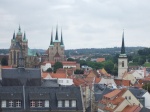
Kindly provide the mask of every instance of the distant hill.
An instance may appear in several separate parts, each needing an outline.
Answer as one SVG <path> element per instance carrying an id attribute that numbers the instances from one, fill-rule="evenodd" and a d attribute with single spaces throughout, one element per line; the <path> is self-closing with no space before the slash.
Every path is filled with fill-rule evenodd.
<path id="1" fill-rule="evenodd" d="M 113 55 L 118 54 L 120 53 L 120 49 L 122 48 L 118 47 L 115 47 L 113 48 L 89 48 L 77 49 L 65 50 L 65 55 L 68 57 L 72 55 Z M 146 47 L 126 47 L 126 53 L 129 54 L 137 52 L 139 49 L 142 49 Z M 7 54 L 9 53 L 9 49 L 0 49 L 0 54 Z M 40 49 L 31 49 L 41 54 L 44 54 L 46 50 Z"/>
<path id="2" fill-rule="evenodd" d="M 86 49 L 88 48 L 80 49 L 76 49 L 66 50 L 65 53 L 67 56 L 67 57 L 73 55 L 112 55 L 119 54 L 121 50 L 121 48 L 119 47 L 116 47 L 112 48 L 90 48 Z M 146 48 L 144 47 L 126 47 L 126 54 L 131 54 L 136 52 L 140 49 Z"/>

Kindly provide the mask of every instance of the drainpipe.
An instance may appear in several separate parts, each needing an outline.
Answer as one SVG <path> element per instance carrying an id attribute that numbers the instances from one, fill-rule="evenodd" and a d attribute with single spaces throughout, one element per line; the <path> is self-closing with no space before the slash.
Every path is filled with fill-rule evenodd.
<path id="1" fill-rule="evenodd" d="M 25 88 L 23 84 L 23 96 L 24 106 L 24 110 L 26 110 L 26 107 L 25 100 L 26 102 L 25 97 Z"/>

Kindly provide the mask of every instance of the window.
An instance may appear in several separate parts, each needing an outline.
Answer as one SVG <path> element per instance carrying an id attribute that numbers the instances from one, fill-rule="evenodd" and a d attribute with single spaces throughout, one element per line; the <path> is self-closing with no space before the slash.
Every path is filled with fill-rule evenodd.
<path id="1" fill-rule="evenodd" d="M 65 107 L 69 107 L 69 100 L 65 100 Z"/>
<path id="2" fill-rule="evenodd" d="M 1 105 L 2 108 L 6 107 L 6 100 L 2 100 Z"/>
<path id="3" fill-rule="evenodd" d="M 63 80 L 59 80 L 59 83 L 63 83 Z"/>
<path id="4" fill-rule="evenodd" d="M 16 107 L 21 107 L 21 102 L 22 101 L 18 100 L 16 102 Z"/>
<path id="5" fill-rule="evenodd" d="M 127 96 L 125 96 L 125 99 L 127 99 Z"/>
<path id="6" fill-rule="evenodd" d="M 129 96 L 129 100 L 131 100 L 131 96 Z"/>
<path id="7" fill-rule="evenodd" d="M 30 103 L 30 107 L 35 107 L 35 101 L 32 100 Z"/>
<path id="8" fill-rule="evenodd" d="M 124 61 L 122 61 L 122 67 L 124 67 Z"/>
<path id="9" fill-rule="evenodd" d="M 66 80 L 66 83 L 69 83 L 69 80 Z"/>
<path id="10" fill-rule="evenodd" d="M 45 100 L 45 107 L 49 107 L 49 100 Z"/>
<path id="11" fill-rule="evenodd" d="M 58 102 L 58 107 L 62 107 L 62 101 L 60 99 Z"/>
<path id="12" fill-rule="evenodd" d="M 42 101 L 40 99 L 37 103 L 37 107 L 42 107 Z"/>
<path id="13" fill-rule="evenodd" d="M 14 107 L 14 103 L 11 99 L 9 102 L 9 107 Z"/>
<path id="14" fill-rule="evenodd" d="M 71 105 L 72 107 L 76 107 L 76 100 L 72 100 Z"/>

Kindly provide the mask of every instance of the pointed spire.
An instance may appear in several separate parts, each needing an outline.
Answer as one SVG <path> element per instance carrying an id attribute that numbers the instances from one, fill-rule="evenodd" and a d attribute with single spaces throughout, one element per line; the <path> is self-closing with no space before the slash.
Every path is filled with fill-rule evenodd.
<path id="1" fill-rule="evenodd" d="M 19 24 L 19 28 L 18 31 L 21 32 L 21 28 Z"/>
<path id="2" fill-rule="evenodd" d="M 15 32 L 14 30 L 13 39 L 15 39 Z"/>
<path id="3" fill-rule="evenodd" d="M 24 36 L 23 40 L 26 40 L 26 34 L 24 30 Z"/>
<path id="4" fill-rule="evenodd" d="M 51 38 L 50 45 L 53 45 L 53 30 L 52 28 L 51 34 Z"/>
<path id="5" fill-rule="evenodd" d="M 55 40 L 58 40 L 58 24 L 56 27 L 56 33 Z"/>
<path id="6" fill-rule="evenodd" d="M 122 40 L 122 45 L 121 50 L 121 54 L 125 54 L 125 50 L 124 37 L 124 31 L 123 29 Z"/>
<path id="7" fill-rule="evenodd" d="M 62 30 L 61 28 L 61 41 L 60 45 L 64 45 L 63 41 Z"/>

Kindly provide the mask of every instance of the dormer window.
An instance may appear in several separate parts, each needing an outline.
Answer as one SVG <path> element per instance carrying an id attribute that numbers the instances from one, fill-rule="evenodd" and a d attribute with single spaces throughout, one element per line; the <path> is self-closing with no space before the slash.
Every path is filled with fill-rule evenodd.
<path id="1" fill-rule="evenodd" d="M 14 103 L 11 99 L 9 102 L 9 107 L 14 107 Z"/>
<path id="2" fill-rule="evenodd" d="M 71 105 L 72 107 L 76 107 L 76 100 L 72 100 Z"/>

